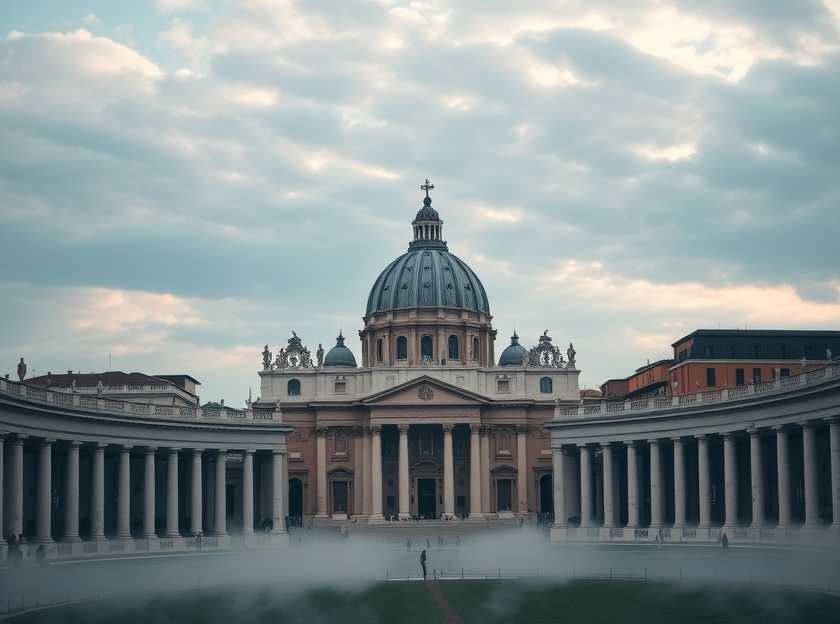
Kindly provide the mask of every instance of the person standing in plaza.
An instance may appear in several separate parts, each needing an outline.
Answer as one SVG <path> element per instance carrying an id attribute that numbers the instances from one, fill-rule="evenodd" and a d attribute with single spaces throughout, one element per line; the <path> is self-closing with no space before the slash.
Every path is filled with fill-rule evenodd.
<path id="1" fill-rule="evenodd" d="M 422 568 L 423 576 L 424 581 L 425 581 L 427 577 L 426 558 L 427 558 L 426 554 L 426 550 L 425 549 L 421 551 L 420 559 L 420 563 Z"/>

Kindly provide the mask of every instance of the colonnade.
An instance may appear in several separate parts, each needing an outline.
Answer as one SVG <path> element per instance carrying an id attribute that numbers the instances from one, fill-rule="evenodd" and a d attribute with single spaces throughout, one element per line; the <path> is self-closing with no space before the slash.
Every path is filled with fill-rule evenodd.
<path id="1" fill-rule="evenodd" d="M 382 424 L 374 424 L 370 426 L 353 428 L 361 442 L 353 448 L 358 449 L 353 465 L 358 478 L 355 482 L 360 494 L 356 515 L 366 516 L 372 523 L 385 520 L 383 509 L 383 477 Z M 469 468 L 468 515 L 469 519 L 481 519 L 491 513 L 491 473 L 490 440 L 493 433 L 493 426 L 476 423 L 462 423 L 469 426 Z M 397 515 L 401 520 L 411 517 L 410 495 L 411 483 L 411 469 L 409 459 L 409 433 L 412 423 L 398 423 Z M 453 432 L 458 423 L 443 423 L 442 428 L 442 469 L 443 497 L 442 516 L 452 518 L 456 514 L 455 479 L 455 459 L 453 441 Z M 328 518 L 328 486 L 327 427 L 316 429 L 316 518 Z M 513 502 L 513 511 L 523 514 L 528 512 L 527 486 L 528 478 L 527 451 L 527 426 L 517 426 L 516 430 L 516 498 Z"/>
<path id="2" fill-rule="evenodd" d="M 152 547 L 175 547 L 182 538 L 179 520 L 179 456 L 189 454 L 191 471 L 189 499 L 190 519 L 189 533 L 193 536 L 204 533 L 202 478 L 203 463 L 210 455 L 215 462 L 214 517 L 212 536 L 218 545 L 223 545 L 227 536 L 226 466 L 229 453 L 227 449 L 181 448 L 177 446 L 162 447 L 126 444 L 110 445 L 105 443 L 30 437 L 20 434 L 0 436 L 0 521 L 4 537 L 14 535 L 16 542 L 24 532 L 24 444 L 37 447 L 35 514 L 35 543 L 49 547 L 57 541 L 71 546 L 82 543 L 79 527 L 80 511 L 80 451 L 89 452 L 91 461 L 90 500 L 90 542 L 94 546 L 84 552 L 95 552 L 104 544 L 145 542 L 144 549 Z M 273 535 L 285 533 L 286 483 L 285 452 L 280 450 L 265 451 L 271 461 L 271 514 Z M 243 535 L 254 535 L 254 449 L 236 451 L 242 458 L 242 485 Z M 109 541 L 105 531 L 105 451 L 110 448 L 117 451 L 116 538 Z M 141 454 L 143 458 L 142 530 L 133 535 L 131 524 L 131 455 Z M 52 535 L 54 498 L 59 495 L 53 483 L 53 457 L 56 444 L 64 446 L 63 478 L 62 507 L 64 530 L 61 536 Z M 156 474 L 158 461 L 166 465 L 165 528 L 159 536 L 156 527 Z"/>
<path id="3" fill-rule="evenodd" d="M 725 533 L 735 533 L 745 528 L 760 529 L 776 528 L 787 529 L 794 525 L 794 504 L 792 488 L 792 452 L 800 458 L 799 449 L 792 448 L 791 437 L 801 438 L 802 487 L 797 496 L 804 500 L 804 516 L 801 523 L 804 528 L 816 528 L 828 522 L 828 512 L 820 510 L 819 472 L 829 464 L 831 490 L 831 525 L 840 530 L 840 417 L 827 418 L 829 455 L 818 452 L 817 431 L 825 431 L 825 421 L 807 421 L 760 429 L 750 426 L 742 430 L 719 433 L 553 446 L 555 529 L 586 528 L 589 537 L 625 538 L 630 537 L 657 537 L 643 529 L 683 529 L 681 536 L 694 536 L 694 529 L 713 529 L 713 499 L 721 497 L 719 485 L 723 488 L 722 528 Z M 722 438 L 722 479 L 713 480 L 712 443 L 719 444 Z M 750 514 L 739 514 L 740 486 L 749 488 Z M 602 486 L 599 493 L 592 480 L 598 476 L 594 468 L 596 454 L 600 454 Z M 673 453 L 673 474 L 665 474 L 668 445 Z M 666 506 L 672 509 L 671 523 L 666 522 Z M 768 506 L 777 512 L 777 518 L 767 517 Z M 649 522 L 644 522 L 642 507 L 649 511 Z M 571 485 L 574 480 L 579 482 L 579 496 Z M 750 441 L 739 445 L 738 440 L 746 436 Z M 623 528 L 640 530 L 626 535 Z M 768 469 L 768 462 L 775 463 L 775 471 Z M 748 476 L 738 473 L 748 466 Z M 646 457 L 647 465 L 642 465 L 642 457 Z M 688 472 L 694 476 L 689 484 Z M 769 487 L 774 479 L 777 487 Z"/>

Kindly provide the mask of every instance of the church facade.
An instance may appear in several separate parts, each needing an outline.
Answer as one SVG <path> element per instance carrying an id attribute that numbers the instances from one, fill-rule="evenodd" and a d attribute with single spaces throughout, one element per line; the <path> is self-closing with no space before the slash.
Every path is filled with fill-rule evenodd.
<path id="1" fill-rule="evenodd" d="M 391 520 L 436 519 L 490 520 L 553 514 L 552 464 L 549 435 L 543 426 L 559 409 L 579 403 L 578 375 L 573 345 L 563 353 L 546 331 L 531 350 L 524 349 L 515 335 L 496 361 L 490 302 L 480 279 L 464 261 L 448 251 L 439 214 L 433 209 L 427 180 L 423 204 L 411 225 L 413 234 L 406 253 L 389 263 L 373 282 L 360 331 L 363 358 L 360 366 L 340 335 L 326 356 L 320 345 L 315 358 L 295 333 L 276 355 L 264 348 L 260 398 L 253 408 L 279 410 L 292 430 L 288 437 L 289 516 L 292 522 L 328 522 L 351 520 L 374 523 Z"/>

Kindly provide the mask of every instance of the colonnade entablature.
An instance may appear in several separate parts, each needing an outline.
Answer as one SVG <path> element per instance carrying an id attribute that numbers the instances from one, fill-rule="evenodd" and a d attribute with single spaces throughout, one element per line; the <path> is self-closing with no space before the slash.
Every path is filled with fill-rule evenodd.
<path id="1" fill-rule="evenodd" d="M 555 418 L 545 424 L 551 435 L 555 516 L 552 537 L 555 541 L 660 542 L 709 542 L 719 541 L 770 544 L 802 544 L 840 547 L 840 365 L 835 364 L 772 387 L 747 389 L 736 397 L 641 409 L 615 409 L 597 416 L 580 415 L 581 410 L 555 410 Z"/>

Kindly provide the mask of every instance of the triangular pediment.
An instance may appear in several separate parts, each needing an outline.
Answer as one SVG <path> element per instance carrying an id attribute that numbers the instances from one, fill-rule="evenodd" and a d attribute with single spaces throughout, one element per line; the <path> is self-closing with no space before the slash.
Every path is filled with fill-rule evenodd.
<path id="1" fill-rule="evenodd" d="M 361 399 L 361 403 L 375 405 L 410 405 L 414 406 L 433 405 L 476 405 L 490 402 L 487 398 L 481 395 L 424 375 Z"/>

